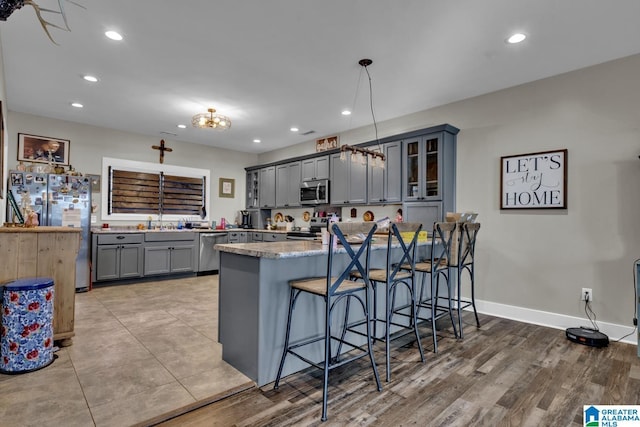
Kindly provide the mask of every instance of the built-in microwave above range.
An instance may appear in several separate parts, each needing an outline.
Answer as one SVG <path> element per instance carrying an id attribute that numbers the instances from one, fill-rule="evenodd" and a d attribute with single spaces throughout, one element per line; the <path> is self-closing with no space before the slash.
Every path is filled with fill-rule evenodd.
<path id="1" fill-rule="evenodd" d="M 301 183 L 300 192 L 300 203 L 303 205 L 312 205 L 329 204 L 329 180 L 325 179 L 323 180 L 319 180 L 305 181 Z"/>

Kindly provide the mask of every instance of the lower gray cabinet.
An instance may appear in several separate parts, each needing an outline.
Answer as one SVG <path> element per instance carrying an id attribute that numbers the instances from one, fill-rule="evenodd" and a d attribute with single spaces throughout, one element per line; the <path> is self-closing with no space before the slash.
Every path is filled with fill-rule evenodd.
<path id="1" fill-rule="evenodd" d="M 247 243 L 249 239 L 248 232 L 244 231 L 229 231 L 228 236 L 228 243 Z"/>
<path id="2" fill-rule="evenodd" d="M 147 276 L 180 273 L 195 272 L 197 264 L 198 252 L 197 237 L 196 233 L 186 232 L 167 232 L 165 233 L 149 233 L 145 236 L 144 259 L 144 275 Z"/>
<path id="3" fill-rule="evenodd" d="M 263 233 L 262 237 L 264 242 L 271 242 L 282 241 L 286 240 L 286 234 L 282 233 Z"/>
<path id="4" fill-rule="evenodd" d="M 103 281 L 134 278 L 143 276 L 143 234 L 106 234 L 106 235 L 93 235 L 93 253 L 92 257 L 94 280 L 95 282 Z"/>

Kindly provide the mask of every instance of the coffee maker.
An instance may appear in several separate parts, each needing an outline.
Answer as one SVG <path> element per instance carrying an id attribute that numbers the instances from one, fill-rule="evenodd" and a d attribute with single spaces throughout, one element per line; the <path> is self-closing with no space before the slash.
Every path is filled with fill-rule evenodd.
<path id="1" fill-rule="evenodd" d="M 242 217 L 241 227 L 244 229 L 249 229 L 253 228 L 252 225 L 251 214 L 249 211 L 245 210 L 241 210 L 240 212 Z"/>

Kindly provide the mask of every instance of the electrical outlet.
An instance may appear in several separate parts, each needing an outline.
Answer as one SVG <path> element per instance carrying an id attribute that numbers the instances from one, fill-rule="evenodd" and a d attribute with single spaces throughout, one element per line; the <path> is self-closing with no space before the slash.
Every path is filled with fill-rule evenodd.
<path id="1" fill-rule="evenodd" d="M 582 288 L 581 296 L 581 300 L 584 301 L 593 301 L 593 296 L 592 289 L 590 288 Z"/>

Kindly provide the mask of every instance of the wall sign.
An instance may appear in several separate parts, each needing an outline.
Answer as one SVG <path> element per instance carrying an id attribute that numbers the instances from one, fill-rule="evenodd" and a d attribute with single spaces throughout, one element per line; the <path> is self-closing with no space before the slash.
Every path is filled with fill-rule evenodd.
<path id="1" fill-rule="evenodd" d="M 567 209 L 567 149 L 501 157 L 501 209 Z"/>
<path id="2" fill-rule="evenodd" d="M 338 148 L 338 136 L 332 136 L 327 138 L 317 139 L 316 142 L 316 152 L 321 152 L 329 150 Z"/>

